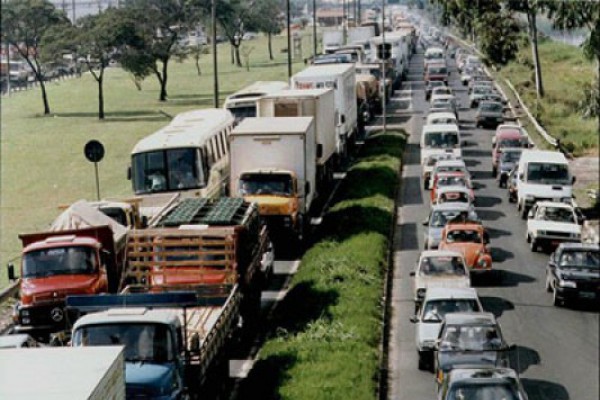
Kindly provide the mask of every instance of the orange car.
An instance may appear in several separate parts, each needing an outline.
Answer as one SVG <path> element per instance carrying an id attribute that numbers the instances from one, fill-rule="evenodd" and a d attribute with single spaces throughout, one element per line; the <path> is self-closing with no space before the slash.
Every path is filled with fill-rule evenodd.
<path id="1" fill-rule="evenodd" d="M 449 221 L 442 232 L 442 238 L 439 246 L 439 250 L 448 250 L 460 252 L 464 255 L 468 268 L 472 271 L 490 271 L 492 267 L 492 259 L 490 251 L 487 245 L 489 242 L 489 236 L 482 224 L 476 221 L 462 220 L 458 221 Z"/>
<path id="2" fill-rule="evenodd" d="M 439 173 L 434 176 L 433 182 L 431 186 L 430 196 L 430 200 L 433 204 L 437 198 L 438 194 L 438 188 L 442 187 L 453 186 L 463 186 L 469 189 L 470 193 L 470 199 L 472 203 L 474 200 L 474 193 L 469 178 L 465 176 L 465 174 L 461 172 L 446 172 L 442 173 Z"/>

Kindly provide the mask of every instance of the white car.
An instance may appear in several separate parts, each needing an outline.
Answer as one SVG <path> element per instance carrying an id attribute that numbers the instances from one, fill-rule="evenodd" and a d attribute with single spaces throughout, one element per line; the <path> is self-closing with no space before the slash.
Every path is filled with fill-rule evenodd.
<path id="1" fill-rule="evenodd" d="M 412 271 L 410 275 L 414 277 L 413 291 L 416 310 L 418 309 L 423 300 L 428 289 L 433 287 L 446 288 L 461 288 L 470 287 L 470 278 L 463 254 L 456 252 L 444 250 L 428 250 L 422 252 L 417 263 L 415 271 Z"/>
<path id="2" fill-rule="evenodd" d="M 435 153 L 429 155 L 423 162 L 422 169 L 423 183 L 423 187 L 425 190 L 429 189 L 430 179 L 433 171 L 437 163 L 442 160 L 451 160 L 459 158 L 452 153 Z"/>
<path id="3" fill-rule="evenodd" d="M 536 252 L 539 246 L 546 248 L 557 245 L 563 242 L 581 242 L 581 225 L 578 223 L 579 219 L 572 204 L 559 202 L 542 201 L 534 204 L 528 214 L 526 239 L 530 246 L 531 251 Z"/>
<path id="4" fill-rule="evenodd" d="M 453 95 L 453 93 L 452 89 L 446 86 L 440 86 L 432 89 L 431 98 L 432 99 L 437 95 Z"/>
<path id="5" fill-rule="evenodd" d="M 458 120 L 458 110 L 459 108 L 457 100 L 454 95 L 442 94 L 438 94 L 436 95 L 432 94 L 430 104 L 431 109 L 446 109 L 455 114 L 455 115 Z"/>
<path id="6" fill-rule="evenodd" d="M 438 336 L 440 327 L 446 314 L 457 312 L 479 312 L 483 310 L 480 300 L 474 288 L 430 288 L 426 293 L 422 306 L 415 316 L 411 317 L 411 322 L 416 323 L 416 344 L 418 355 L 418 366 L 421 370 L 433 368 L 433 351 L 436 340 Z"/>
<path id="7" fill-rule="evenodd" d="M 426 118 L 426 125 L 447 124 L 451 124 L 458 125 L 458 121 L 455 114 L 450 112 L 434 112 L 428 114 Z"/>
<path id="8" fill-rule="evenodd" d="M 444 186 L 437 189 L 436 193 L 436 197 L 432 200 L 432 204 L 455 203 L 453 202 L 465 203 L 472 206 L 474 205 L 474 197 L 472 189 L 465 186 L 460 186 Z"/>

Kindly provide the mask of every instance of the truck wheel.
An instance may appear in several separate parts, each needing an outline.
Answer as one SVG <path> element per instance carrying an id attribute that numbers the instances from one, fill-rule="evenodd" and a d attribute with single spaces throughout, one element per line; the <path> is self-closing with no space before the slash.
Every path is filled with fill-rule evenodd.
<path id="1" fill-rule="evenodd" d="M 497 167 L 493 166 L 492 169 L 492 177 L 494 177 L 494 179 L 497 175 Z"/>
<path id="2" fill-rule="evenodd" d="M 431 364 L 429 360 L 428 353 L 423 351 L 418 351 L 418 369 L 428 371 L 426 370 L 431 370 Z"/>
<path id="3" fill-rule="evenodd" d="M 546 290 L 548 293 L 552 292 L 552 287 L 550 277 L 550 275 L 547 270 L 546 272 L 546 276 L 545 285 Z"/>
<path id="4" fill-rule="evenodd" d="M 525 207 L 522 207 L 520 214 L 522 220 L 526 220 L 527 219 L 528 211 Z"/>
<path id="5" fill-rule="evenodd" d="M 531 252 L 537 252 L 538 244 L 537 240 L 534 238 L 530 238 L 530 248 Z"/>
<path id="6" fill-rule="evenodd" d="M 553 288 L 552 295 L 553 293 L 553 299 L 552 299 L 554 307 L 559 307 L 563 306 L 564 303 L 563 300 L 558 297 L 556 288 Z"/>

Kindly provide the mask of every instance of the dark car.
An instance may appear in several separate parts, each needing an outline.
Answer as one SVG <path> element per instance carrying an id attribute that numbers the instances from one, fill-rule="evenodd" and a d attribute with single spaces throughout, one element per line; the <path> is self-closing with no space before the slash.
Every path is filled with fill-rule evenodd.
<path id="1" fill-rule="evenodd" d="M 553 303 L 556 307 L 562 305 L 569 301 L 586 300 L 597 304 L 600 297 L 600 246 L 597 244 L 577 243 L 563 243 L 558 246 L 555 252 L 551 254 L 546 271 L 546 290 L 553 293 Z"/>
<path id="2" fill-rule="evenodd" d="M 446 86 L 445 82 L 443 81 L 437 81 L 433 80 L 435 81 L 429 81 L 426 83 L 425 92 L 425 96 L 426 100 L 429 100 L 431 96 L 432 92 L 435 87 L 442 87 Z"/>
<path id="3" fill-rule="evenodd" d="M 450 372 L 442 385 L 438 394 L 438 400 L 445 400 L 488 399 L 499 400 L 527 400 L 528 398 L 516 371 L 508 368 L 496 368 L 492 367 L 474 368 L 466 367 L 468 368 L 459 368 Z"/>
<path id="4" fill-rule="evenodd" d="M 452 369 L 467 365 L 471 366 L 498 367 L 508 366 L 509 362 L 508 345 L 504 340 L 499 326 L 493 314 L 484 312 L 447 313 L 441 327 L 435 346 L 435 353 L 434 358 L 437 384 L 441 385 L 445 377 Z"/>
<path id="5" fill-rule="evenodd" d="M 476 120 L 476 127 L 482 127 L 486 128 L 489 127 L 496 128 L 500 124 L 504 123 L 504 107 L 501 102 L 484 100 L 486 101 L 480 101 L 478 107 L 475 118 Z"/>
<path id="6" fill-rule="evenodd" d="M 497 171 L 497 175 L 498 183 L 499 187 L 507 187 L 510 173 L 518 164 L 523 148 L 503 148 L 499 156 L 498 163 Z"/>

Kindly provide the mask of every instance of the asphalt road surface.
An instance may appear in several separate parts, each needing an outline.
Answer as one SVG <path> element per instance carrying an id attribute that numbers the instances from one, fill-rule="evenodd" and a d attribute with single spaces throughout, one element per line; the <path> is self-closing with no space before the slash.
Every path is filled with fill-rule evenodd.
<path id="1" fill-rule="evenodd" d="M 454 88 L 462 106 L 459 115 L 462 135 L 467 144 L 463 150 L 464 159 L 473 176 L 477 211 L 490 233 L 494 270 L 498 272 L 489 280 L 475 279 L 473 284 L 477 289 L 485 310 L 495 313 L 507 342 L 517 346 L 518 362 L 512 356 L 512 363 L 519 373 L 530 400 L 597 400 L 599 396 L 599 316 L 597 308 L 586 306 L 559 308 L 552 306 L 551 294 L 545 291 L 545 269 L 549 254 L 531 252 L 525 240 L 526 223 L 517 216 L 516 206 L 508 202 L 505 189 L 500 189 L 491 174 L 491 141 L 494 130 L 476 129 L 474 123 L 475 110 L 469 109 L 466 88 L 461 85 L 454 60 L 449 60 L 451 73 L 450 86 Z M 412 279 L 409 275 L 423 248 L 423 222 L 429 211 L 429 192 L 422 190 L 419 143 L 420 135 L 427 109 L 422 82 L 423 56 L 421 51 L 412 58 L 408 81 L 404 84 L 402 96 L 410 96 L 412 117 L 406 124 L 410 137 L 405 151 L 395 252 L 395 270 L 392 309 L 390 356 L 390 398 L 397 400 L 424 400 L 437 398 L 433 373 L 418 370 L 415 340 L 415 326 L 408 321 L 414 310 L 412 294 Z"/>

